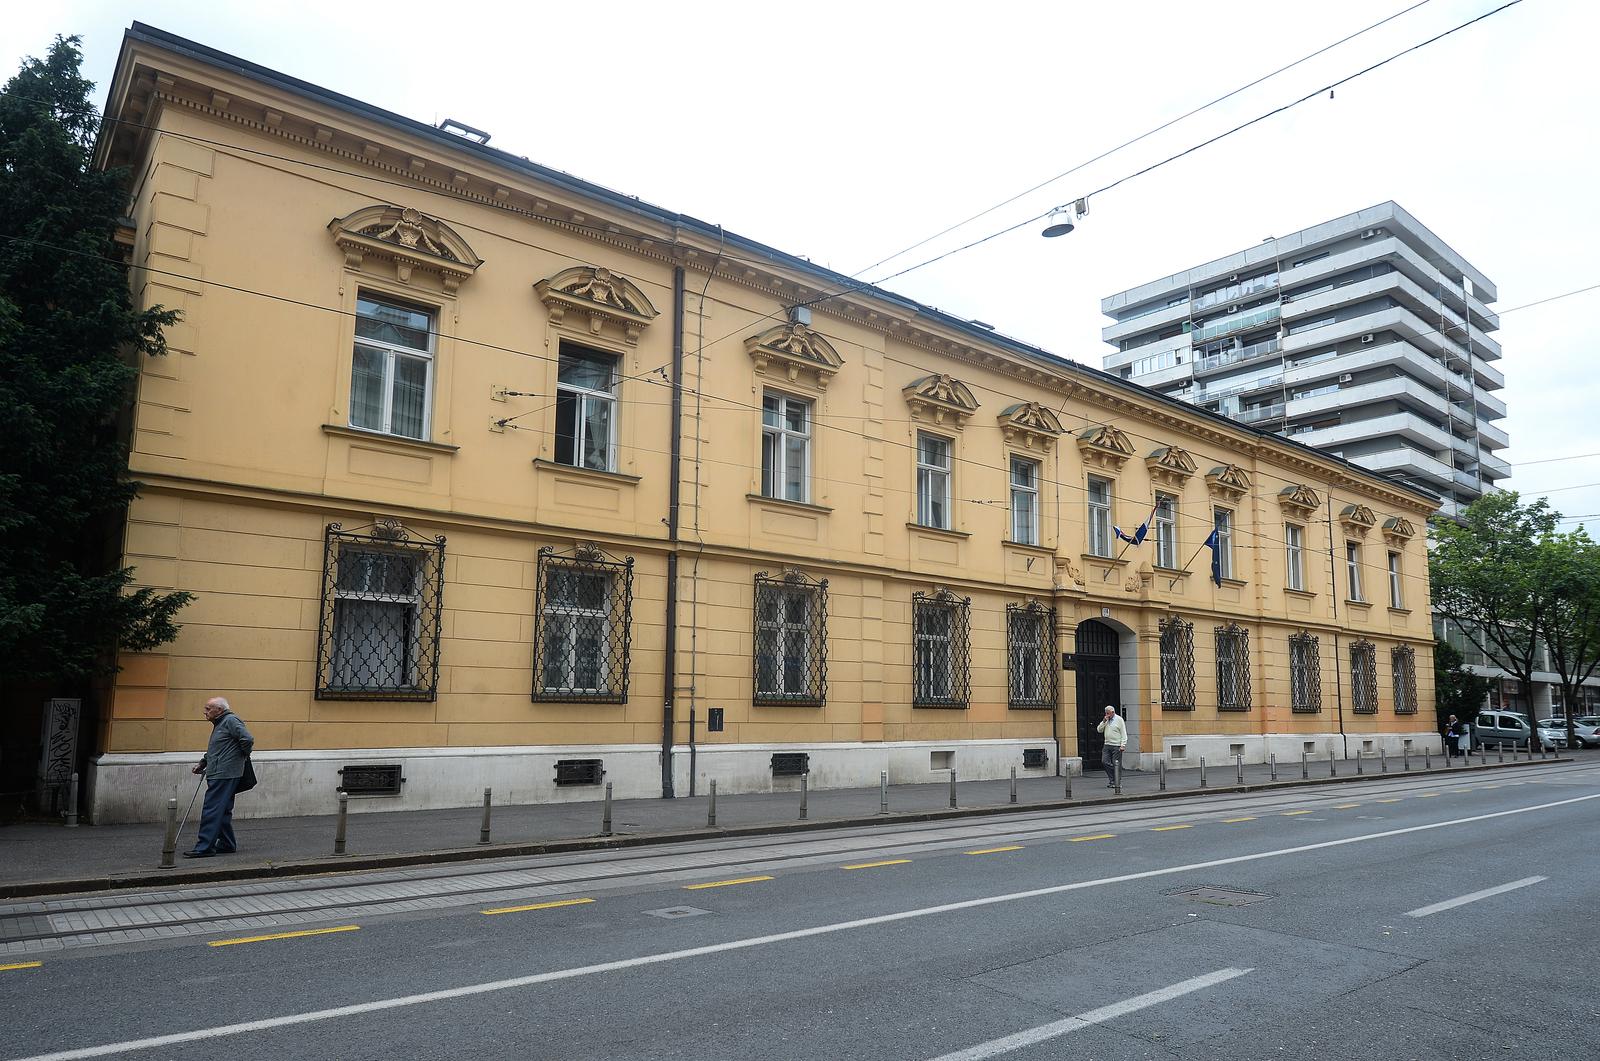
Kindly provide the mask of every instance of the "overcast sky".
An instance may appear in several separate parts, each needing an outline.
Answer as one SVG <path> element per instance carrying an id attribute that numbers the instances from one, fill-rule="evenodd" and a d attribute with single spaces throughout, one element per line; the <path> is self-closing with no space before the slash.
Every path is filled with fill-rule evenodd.
<path id="1" fill-rule="evenodd" d="M 1416 0 L 1137 2 L 1109 4 L 915 3 L 512 3 L 254 4 L 62 1 L 9 5 L 0 32 L 4 75 L 60 33 L 83 36 L 87 70 L 103 100 L 125 26 L 136 19 L 428 123 L 451 117 L 492 132 L 494 145 L 850 273 L 1291 61 L 1410 6 Z M 1097 197 L 1075 234 L 1047 242 L 1034 224 L 891 281 L 890 288 L 1094 366 L 1102 362 L 1100 297 L 1377 202 L 1395 199 L 1498 284 L 1501 311 L 1600 282 L 1600 83 L 1594 50 L 1600 7 L 1582 0 L 1527 0 L 1317 99 Z M 1502 318 L 1512 488 L 1549 497 L 1567 515 L 1600 513 L 1600 375 L 1595 368 L 1600 289 Z M 1499 6 L 1503 0 L 1431 0 L 1379 28 L 867 274 L 872 279 L 1042 212 Z"/>

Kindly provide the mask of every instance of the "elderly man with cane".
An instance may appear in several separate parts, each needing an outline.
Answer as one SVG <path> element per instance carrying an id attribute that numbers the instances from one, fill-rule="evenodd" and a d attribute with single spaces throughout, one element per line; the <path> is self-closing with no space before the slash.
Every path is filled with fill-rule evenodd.
<path id="1" fill-rule="evenodd" d="M 204 758 L 192 769 L 195 774 L 204 773 L 206 792 L 199 829 L 194 848 L 183 853 L 185 858 L 199 858 L 236 852 L 237 844 L 232 825 L 233 800 L 238 792 L 253 786 L 254 776 L 248 760 L 255 740 L 223 697 L 213 697 L 206 702 L 204 712 L 213 729 Z"/>

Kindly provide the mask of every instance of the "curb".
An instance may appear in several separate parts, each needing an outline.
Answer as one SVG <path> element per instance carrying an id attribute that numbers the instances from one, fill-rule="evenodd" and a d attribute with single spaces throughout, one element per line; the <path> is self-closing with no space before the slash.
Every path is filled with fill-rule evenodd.
<path id="1" fill-rule="evenodd" d="M 183 873 L 171 872 L 0 884 L 0 900 L 183 885 L 276 879 L 531 856 L 611 850 L 713 839 L 766 836 L 878 825 L 910 824 L 1056 810 L 1070 810 L 1182 799 L 1194 796 L 1277 791 L 1390 778 L 1433 778 L 1532 766 L 1548 766 L 1576 762 L 1567 756 L 1550 759 L 1481 764 L 1426 771 L 1395 771 L 1190 788 L 1080 800 L 1063 800 L 871 815 L 866 817 L 819 819 L 673 831 L 440 849 L 433 851 L 348 856 L 330 856 L 235 869 L 208 869 Z"/>

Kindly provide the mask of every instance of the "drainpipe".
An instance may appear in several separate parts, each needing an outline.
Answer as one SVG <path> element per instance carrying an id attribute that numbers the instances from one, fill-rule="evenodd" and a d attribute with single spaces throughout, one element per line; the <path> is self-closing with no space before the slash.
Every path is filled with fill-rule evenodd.
<path id="1" fill-rule="evenodd" d="M 1335 654 L 1334 665 L 1336 684 L 1336 703 L 1338 727 L 1342 747 L 1348 760 L 1348 740 L 1344 726 L 1342 677 L 1339 634 L 1336 626 L 1333 636 Z M 1332 510 L 1332 491 L 1330 486 L 1327 497 L 1327 524 L 1329 540 L 1330 575 L 1330 603 L 1334 620 L 1337 621 L 1337 562 L 1334 544 L 1334 536 Z"/>
<path id="2" fill-rule="evenodd" d="M 678 559 L 680 487 L 681 481 L 682 381 L 684 337 L 685 269 L 676 265 L 673 274 L 673 321 L 671 375 L 671 427 L 668 514 L 667 523 L 669 544 L 666 559 L 665 632 L 663 670 L 663 702 L 661 764 L 662 770 L 662 798 L 674 798 L 673 751 L 675 720 L 676 662 L 678 611 Z"/>

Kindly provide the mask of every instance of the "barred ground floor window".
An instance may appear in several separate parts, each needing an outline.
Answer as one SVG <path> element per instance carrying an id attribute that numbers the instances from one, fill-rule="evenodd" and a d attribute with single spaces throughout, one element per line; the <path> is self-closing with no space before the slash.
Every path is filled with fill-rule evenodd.
<path id="1" fill-rule="evenodd" d="M 377 700 L 434 700 L 437 694 L 445 538 L 441 536 L 430 541 L 413 537 L 395 520 L 379 520 L 368 533 L 345 532 L 337 522 L 325 529 L 316 699 Z"/>
<path id="2" fill-rule="evenodd" d="M 912 703 L 914 707 L 967 708 L 969 700 L 970 642 L 969 634 L 970 600 L 941 589 L 934 593 L 913 593 L 913 648 Z"/>
<path id="3" fill-rule="evenodd" d="M 1415 714 L 1418 708 L 1415 655 L 1414 647 L 1407 645 L 1400 645 L 1391 650 L 1391 660 L 1394 690 L 1394 710 L 1396 714 Z"/>
<path id="4" fill-rule="evenodd" d="M 1251 706 L 1249 643 L 1249 631 L 1235 623 L 1216 628 L 1217 706 L 1218 711 L 1249 711 Z"/>
<path id="5" fill-rule="evenodd" d="M 1350 670 L 1353 712 L 1365 714 L 1375 714 L 1378 710 L 1378 703 L 1375 647 L 1371 641 L 1359 640 L 1350 645 Z"/>
<path id="6" fill-rule="evenodd" d="M 1290 662 L 1291 710 L 1297 713 L 1315 713 L 1321 710 L 1320 652 L 1319 638 L 1303 631 L 1289 637 Z"/>
<path id="7" fill-rule="evenodd" d="M 827 662 L 827 580 L 815 580 L 797 570 L 790 570 L 777 577 L 762 573 L 755 577 L 754 610 L 754 703 L 762 704 L 776 703 L 822 705 L 826 700 Z"/>
<path id="8" fill-rule="evenodd" d="M 535 670 L 532 697 L 533 701 L 621 703 L 627 700 L 630 651 L 633 559 L 614 559 L 595 546 L 584 545 L 563 556 L 547 545 L 539 550 L 535 610 Z"/>
<path id="9" fill-rule="evenodd" d="M 1014 709 L 1047 709 L 1055 706 L 1056 692 L 1053 639 L 1055 611 L 1037 601 L 1031 601 L 1026 604 L 1008 604 L 1006 610 L 1008 669 L 1008 706 Z"/>
<path id="10" fill-rule="evenodd" d="M 1179 617 L 1172 616 L 1160 621 L 1160 674 L 1162 707 L 1167 710 L 1195 710 L 1195 674 L 1193 636 L 1193 625 Z"/>

